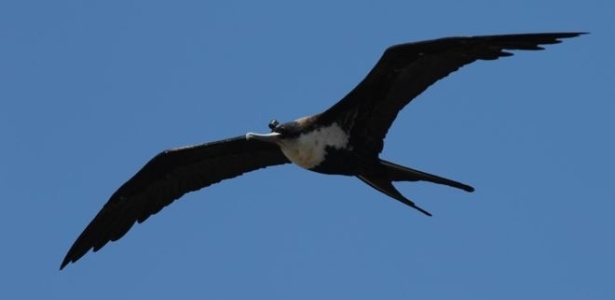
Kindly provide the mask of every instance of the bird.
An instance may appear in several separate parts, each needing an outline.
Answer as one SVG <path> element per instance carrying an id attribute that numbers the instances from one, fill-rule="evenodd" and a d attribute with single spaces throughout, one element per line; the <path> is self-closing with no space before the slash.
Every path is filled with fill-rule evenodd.
<path id="1" fill-rule="evenodd" d="M 433 84 L 464 66 L 479 60 L 487 61 L 510 56 L 514 50 L 543 50 L 545 45 L 560 43 L 562 39 L 576 37 L 586 32 L 556 32 L 450 37 L 400 44 L 388 47 L 366 77 L 336 104 L 322 112 L 282 124 L 275 119 L 268 123 L 269 133 L 252 133 L 208 143 L 165 150 L 155 156 L 127 181 L 116 190 L 71 246 L 60 266 L 60 270 L 83 257 L 89 250 L 98 251 L 111 241 L 116 241 L 123 237 L 136 222 L 141 223 L 185 194 L 258 169 L 291 163 L 308 170 L 324 174 L 354 176 L 371 187 L 427 216 L 431 214 L 400 193 L 392 183 L 402 181 L 423 181 L 445 185 L 469 192 L 475 191 L 473 186 L 384 160 L 379 157 L 388 131 L 400 111 L 411 101 Z"/>

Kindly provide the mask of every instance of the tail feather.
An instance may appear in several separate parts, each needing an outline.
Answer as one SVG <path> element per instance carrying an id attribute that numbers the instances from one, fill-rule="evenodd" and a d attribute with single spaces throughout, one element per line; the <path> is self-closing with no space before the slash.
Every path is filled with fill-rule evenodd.
<path id="1" fill-rule="evenodd" d="M 428 216 L 432 216 L 430 213 L 416 205 L 414 202 L 404 197 L 392 184 L 391 179 L 384 178 L 377 176 L 361 175 L 357 175 L 358 178 L 373 188 L 401 202 L 415 209 Z"/>
<path id="2" fill-rule="evenodd" d="M 389 177 L 393 181 L 426 181 L 434 183 L 446 185 L 460 189 L 469 192 L 473 192 L 474 188 L 468 185 L 452 180 L 431 174 L 427 173 L 414 169 L 406 167 L 390 162 L 384 160 L 380 160 L 381 164 L 386 167 Z"/>

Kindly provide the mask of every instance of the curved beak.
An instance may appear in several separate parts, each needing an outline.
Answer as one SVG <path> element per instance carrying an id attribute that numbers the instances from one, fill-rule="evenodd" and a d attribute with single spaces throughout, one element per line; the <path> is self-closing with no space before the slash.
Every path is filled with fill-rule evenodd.
<path id="1" fill-rule="evenodd" d="M 280 138 L 281 134 L 277 132 L 273 132 L 265 134 L 262 134 L 250 132 L 246 134 L 246 139 L 248 140 L 252 139 L 262 141 L 264 142 L 275 143 L 277 144 L 280 140 Z"/>

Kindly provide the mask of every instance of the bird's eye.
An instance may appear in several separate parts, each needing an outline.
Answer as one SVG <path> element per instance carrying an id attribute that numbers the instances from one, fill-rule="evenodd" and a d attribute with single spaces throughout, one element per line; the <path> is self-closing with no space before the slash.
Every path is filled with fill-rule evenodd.
<path id="1" fill-rule="evenodd" d="M 288 128 L 284 126 L 278 126 L 272 131 L 274 131 L 281 134 L 286 134 L 288 130 Z"/>
<path id="2" fill-rule="evenodd" d="M 272 119 L 268 125 L 268 127 L 272 130 L 274 130 L 277 126 L 278 128 L 279 123 L 276 119 Z"/>

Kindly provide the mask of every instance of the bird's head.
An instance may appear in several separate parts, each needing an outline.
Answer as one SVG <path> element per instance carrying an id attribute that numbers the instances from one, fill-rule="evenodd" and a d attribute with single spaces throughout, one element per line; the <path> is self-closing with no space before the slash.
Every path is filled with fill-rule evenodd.
<path id="1" fill-rule="evenodd" d="M 268 125 L 269 129 L 271 129 L 271 132 L 266 134 L 262 134 L 250 132 L 245 135 L 247 140 L 253 139 L 273 143 L 279 144 L 280 141 L 295 138 L 300 135 L 304 128 L 303 123 L 298 120 L 285 123 L 281 124 L 274 118 Z"/>

